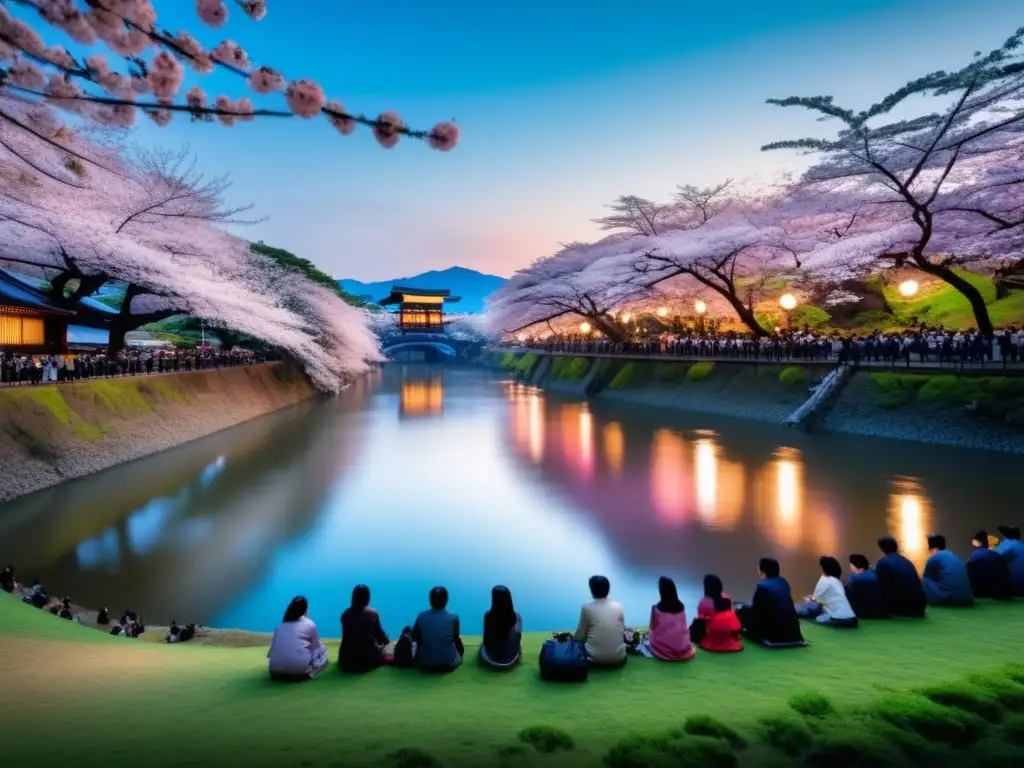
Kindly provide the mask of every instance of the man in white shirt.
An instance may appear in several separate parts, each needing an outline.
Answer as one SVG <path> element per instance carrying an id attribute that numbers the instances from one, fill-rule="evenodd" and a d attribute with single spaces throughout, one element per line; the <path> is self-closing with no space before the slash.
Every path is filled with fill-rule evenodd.
<path id="1" fill-rule="evenodd" d="M 605 576 L 592 576 L 589 581 L 590 590 L 594 600 L 582 607 L 576 639 L 584 644 L 588 661 L 592 666 L 607 667 L 619 667 L 626 663 L 625 623 L 623 609 L 619 603 L 609 598 L 610 588 L 610 581 Z"/>

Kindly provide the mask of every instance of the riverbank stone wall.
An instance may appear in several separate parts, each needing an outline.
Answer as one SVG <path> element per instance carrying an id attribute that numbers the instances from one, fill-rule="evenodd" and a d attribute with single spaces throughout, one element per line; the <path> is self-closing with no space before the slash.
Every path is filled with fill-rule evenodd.
<path id="1" fill-rule="evenodd" d="M 317 395 L 315 390 L 298 370 L 280 362 L 173 374 L 90 380 L 55 385 L 0 388 L 0 503 L 81 476 L 162 451 L 295 404 Z"/>

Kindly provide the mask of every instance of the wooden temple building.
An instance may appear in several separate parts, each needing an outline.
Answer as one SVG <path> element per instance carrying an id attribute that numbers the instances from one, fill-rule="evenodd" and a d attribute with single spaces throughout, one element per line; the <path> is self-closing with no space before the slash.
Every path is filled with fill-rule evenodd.
<path id="1" fill-rule="evenodd" d="M 53 355 L 66 354 L 68 350 L 67 335 L 69 321 L 75 318 L 76 313 L 56 304 L 44 293 L 0 269 L 0 351 L 26 355 Z"/>
<path id="2" fill-rule="evenodd" d="M 427 333 L 444 331 L 444 304 L 459 302 L 460 297 L 452 297 L 448 289 L 434 290 L 397 286 L 393 286 L 389 295 L 379 302 L 380 306 L 398 306 L 398 328 L 403 332 Z"/>

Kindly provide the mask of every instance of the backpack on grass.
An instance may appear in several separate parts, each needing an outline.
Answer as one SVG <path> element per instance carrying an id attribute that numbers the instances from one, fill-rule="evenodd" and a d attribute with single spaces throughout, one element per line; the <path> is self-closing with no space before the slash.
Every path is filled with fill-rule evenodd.
<path id="1" fill-rule="evenodd" d="M 553 682 L 585 682 L 588 675 L 588 664 L 585 649 L 582 643 L 574 639 L 559 642 L 553 639 L 545 641 L 540 652 L 539 661 L 541 678 L 546 681 Z"/>

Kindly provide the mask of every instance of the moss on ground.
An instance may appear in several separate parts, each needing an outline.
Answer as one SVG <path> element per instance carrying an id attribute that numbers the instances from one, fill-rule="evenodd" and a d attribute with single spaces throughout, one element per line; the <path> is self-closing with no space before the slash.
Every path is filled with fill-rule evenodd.
<path id="1" fill-rule="evenodd" d="M 85 421 L 71 408 L 59 387 L 53 386 L 39 386 L 4 390 L 0 393 L 6 400 L 16 407 L 20 408 L 33 405 L 40 406 L 54 418 L 62 427 L 66 428 L 78 439 L 91 441 L 100 439 L 103 435 L 103 430 Z"/>
<path id="2" fill-rule="evenodd" d="M 781 384 L 788 386 L 798 386 L 804 384 L 809 377 L 808 369 L 798 366 L 790 366 L 783 369 L 779 374 L 778 379 Z"/>
<path id="3" fill-rule="evenodd" d="M 628 362 L 621 366 L 612 379 L 608 386 L 609 389 L 618 390 L 629 388 L 633 382 L 637 367 L 636 363 L 632 362 Z"/>
<path id="4" fill-rule="evenodd" d="M 1024 413 L 1024 378 L 971 376 L 881 373 L 872 373 L 871 380 L 875 386 L 876 401 L 882 408 L 895 409 L 910 405 L 919 405 L 932 408 L 957 410 L 969 413 L 976 418 L 1018 426 L 1018 416 Z"/>
<path id="5" fill-rule="evenodd" d="M 552 379 L 560 381 L 579 381 L 583 379 L 588 371 L 591 362 L 588 358 L 582 357 L 573 357 L 557 356 L 553 358 L 552 367 Z"/>
<path id="6" fill-rule="evenodd" d="M 691 382 L 696 382 L 705 380 L 712 374 L 715 368 L 715 363 L 710 361 L 703 361 L 692 364 L 687 371 L 686 379 Z"/>

